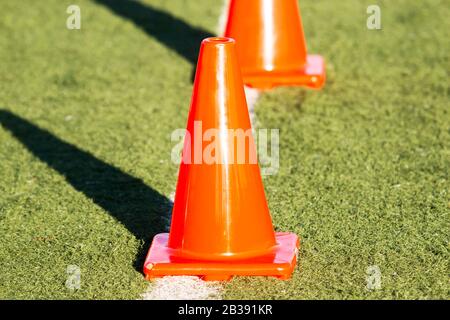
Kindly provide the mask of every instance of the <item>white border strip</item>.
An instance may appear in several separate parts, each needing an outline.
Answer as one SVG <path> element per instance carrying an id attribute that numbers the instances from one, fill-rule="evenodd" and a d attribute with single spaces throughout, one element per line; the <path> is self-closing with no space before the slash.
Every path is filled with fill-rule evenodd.
<path id="1" fill-rule="evenodd" d="M 142 295 L 143 300 L 218 300 L 222 299 L 221 292 L 223 287 L 217 282 L 206 282 L 194 276 L 168 276 L 166 277 L 160 278 L 153 281 L 148 291 Z"/>

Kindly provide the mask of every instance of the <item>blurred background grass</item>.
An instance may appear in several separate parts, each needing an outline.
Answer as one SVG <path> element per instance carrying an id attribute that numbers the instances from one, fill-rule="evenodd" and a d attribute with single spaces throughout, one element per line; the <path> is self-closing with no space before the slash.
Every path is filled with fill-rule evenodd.
<path id="1" fill-rule="evenodd" d="M 154 233 L 163 231 L 167 222 L 168 198 L 175 188 L 178 167 L 170 162 L 170 132 L 185 126 L 192 87 L 191 79 L 200 38 L 215 33 L 222 6 L 221 1 L 146 0 L 139 2 L 104 0 L 81 0 L 82 30 L 68 30 L 65 26 L 69 1 L 49 0 L 39 2 L 26 0 L 18 2 L 2 2 L 0 6 L 0 108 L 13 113 L 0 112 L 0 298 L 138 298 L 147 286 L 140 271 L 142 260 Z M 280 129 L 280 172 L 264 180 L 276 230 L 295 231 L 302 239 L 299 263 L 291 281 L 262 278 L 236 278 L 225 285 L 225 298 L 295 299 L 336 298 L 450 298 L 448 281 L 450 202 L 449 190 L 450 144 L 448 29 L 450 10 L 446 1 L 318 1 L 300 2 L 309 51 L 322 54 L 327 61 L 327 85 L 323 91 L 310 91 L 299 88 L 281 88 L 262 94 L 256 108 L 259 127 Z M 366 28 L 366 7 L 376 3 L 382 8 L 382 31 L 371 31 Z M 81 289 L 72 291 L 65 287 L 67 265 L 78 265 L 81 270 Z M 378 265 L 382 274 L 381 290 L 366 290 L 367 267 Z"/>

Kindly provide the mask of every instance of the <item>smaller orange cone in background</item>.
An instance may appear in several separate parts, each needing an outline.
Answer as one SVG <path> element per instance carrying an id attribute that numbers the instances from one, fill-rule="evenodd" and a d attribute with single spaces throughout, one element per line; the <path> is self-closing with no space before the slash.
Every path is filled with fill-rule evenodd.
<path id="1" fill-rule="evenodd" d="M 324 61 L 321 56 L 307 54 L 306 44 L 297 0 L 231 0 L 226 28 L 225 36 L 236 39 L 239 60 L 245 85 L 259 89 L 267 89 L 281 85 L 299 85 L 317 89 L 323 87 L 325 80 L 325 72 Z"/>
<path id="2" fill-rule="evenodd" d="M 144 264 L 144 271 L 147 279 L 170 275 L 195 275 L 207 280 L 227 280 L 236 275 L 274 276 L 283 279 L 289 278 L 294 270 L 299 243 L 298 237 L 293 233 L 274 232 L 258 164 L 256 160 L 256 148 L 254 144 L 241 74 L 238 64 L 234 40 L 229 38 L 207 38 L 202 43 L 197 68 L 189 116 L 172 217 L 170 234 L 164 233 L 155 236 Z M 217 130 L 215 153 L 216 160 L 212 162 L 204 158 L 208 145 L 202 138 L 209 129 Z M 241 132 L 250 132 L 244 145 L 244 157 L 239 161 L 239 151 L 234 136 L 229 134 L 230 130 L 241 130 Z M 201 140 L 200 153 L 196 143 Z"/>

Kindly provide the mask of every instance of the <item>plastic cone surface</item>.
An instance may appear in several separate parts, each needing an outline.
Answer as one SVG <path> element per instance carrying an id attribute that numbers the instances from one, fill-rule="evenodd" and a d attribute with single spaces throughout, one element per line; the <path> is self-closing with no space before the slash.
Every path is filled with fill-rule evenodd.
<path id="1" fill-rule="evenodd" d="M 297 0 L 231 0 L 225 34 L 226 37 L 230 37 L 236 39 L 239 60 L 241 67 L 245 84 L 256 88 L 265 89 L 280 85 L 301 85 L 316 88 L 322 87 L 325 81 L 324 61 L 321 56 L 308 54 Z"/>
<path id="2" fill-rule="evenodd" d="M 272 223 L 256 158 L 256 149 L 254 144 L 241 74 L 237 58 L 234 39 L 225 38 L 208 38 L 203 41 L 201 46 L 188 122 L 173 211 L 170 234 L 160 234 L 155 237 L 144 265 L 144 271 L 148 278 L 167 275 L 197 275 L 209 280 L 225 280 L 234 275 L 271 275 L 286 279 L 291 274 L 295 264 L 298 239 L 296 235 L 288 233 L 274 233 Z M 245 143 L 238 144 L 237 134 L 243 134 Z"/>

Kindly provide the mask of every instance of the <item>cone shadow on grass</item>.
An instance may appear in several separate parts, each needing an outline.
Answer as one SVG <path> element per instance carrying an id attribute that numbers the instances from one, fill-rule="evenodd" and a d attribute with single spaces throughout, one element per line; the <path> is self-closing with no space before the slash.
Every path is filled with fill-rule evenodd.
<path id="1" fill-rule="evenodd" d="M 172 205 L 170 200 L 144 183 L 143 181 L 128 174 L 115 167 L 100 160 L 88 152 L 84 151 L 69 143 L 63 141 L 44 129 L 40 128 L 17 115 L 5 110 L 0 110 L 0 126 L 12 133 L 31 153 L 59 173 L 77 190 L 81 192 L 125 226 L 138 239 L 145 242 L 134 263 L 135 269 L 142 273 L 142 266 L 146 253 L 154 234 L 164 230 Z"/>
<path id="2" fill-rule="evenodd" d="M 147 34 L 173 50 L 188 61 L 195 66 L 197 61 L 199 45 L 204 38 L 215 36 L 203 29 L 192 26 L 188 23 L 162 10 L 153 7 L 148 4 L 143 4 L 138 1 L 124 0 L 93 0 L 93 1 L 106 7 L 119 16 L 123 17 L 131 21 L 138 27 L 146 32 Z"/>

